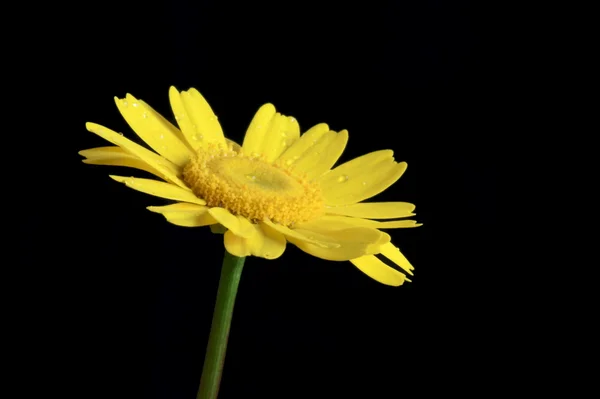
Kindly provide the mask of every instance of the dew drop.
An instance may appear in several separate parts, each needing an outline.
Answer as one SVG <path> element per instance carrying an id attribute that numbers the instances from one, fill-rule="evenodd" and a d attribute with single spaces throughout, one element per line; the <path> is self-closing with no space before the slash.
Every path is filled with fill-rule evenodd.
<path id="1" fill-rule="evenodd" d="M 366 186 L 367 184 L 366 180 L 365 182 L 364 180 L 362 183 L 363 186 Z"/>
<path id="2" fill-rule="evenodd" d="M 126 100 L 122 100 L 122 104 L 124 107 L 128 107 L 128 101 Z"/>
<path id="3" fill-rule="evenodd" d="M 199 141 L 203 139 L 203 135 L 199 134 L 193 134 L 192 139 L 195 141 Z"/>
<path id="4" fill-rule="evenodd" d="M 245 175 L 247 179 L 251 181 L 255 181 L 256 179 L 256 175 L 252 174 L 249 174 Z"/>
<path id="5" fill-rule="evenodd" d="M 162 132 L 159 137 L 162 141 L 164 139 L 164 135 Z"/>
<path id="6" fill-rule="evenodd" d="M 293 159 L 289 159 L 286 161 L 286 165 L 288 165 L 288 166 L 292 164 L 294 161 Z"/>
<path id="7" fill-rule="evenodd" d="M 289 121 L 290 119 L 290 122 L 296 122 L 296 119 L 294 117 L 290 117 Z"/>
<path id="8" fill-rule="evenodd" d="M 338 177 L 337 181 L 340 183 L 348 181 L 349 178 L 348 175 L 341 175 L 343 176 Z"/>
<path id="9" fill-rule="evenodd" d="M 120 136 L 124 136 L 124 134 L 120 132 L 118 133 Z"/>
<path id="10" fill-rule="evenodd" d="M 148 117 L 148 113 L 147 112 L 143 112 L 142 117 L 145 119 L 149 118 Z"/>
<path id="11" fill-rule="evenodd" d="M 139 103 L 137 102 L 133 102 L 132 105 L 134 107 L 138 107 Z"/>

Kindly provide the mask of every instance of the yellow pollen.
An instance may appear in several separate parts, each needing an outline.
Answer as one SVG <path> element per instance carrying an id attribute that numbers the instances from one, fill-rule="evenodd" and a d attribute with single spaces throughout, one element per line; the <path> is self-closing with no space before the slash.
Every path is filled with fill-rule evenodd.
<path id="1" fill-rule="evenodd" d="M 235 215 L 241 215 L 254 222 L 267 219 L 288 226 L 316 218 L 324 212 L 324 202 L 322 192 L 318 183 L 310 181 L 305 177 L 296 173 L 282 163 L 277 162 L 270 164 L 262 157 L 256 154 L 248 155 L 236 152 L 231 148 L 225 148 L 221 146 L 213 145 L 199 150 L 185 167 L 183 173 L 183 179 L 198 197 L 204 199 L 209 207 L 223 207 Z"/>

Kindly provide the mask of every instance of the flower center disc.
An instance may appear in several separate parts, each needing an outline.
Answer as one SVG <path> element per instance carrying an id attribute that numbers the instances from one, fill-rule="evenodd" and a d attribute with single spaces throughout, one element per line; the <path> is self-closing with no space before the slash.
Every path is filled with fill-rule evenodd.
<path id="1" fill-rule="evenodd" d="M 291 170 L 279 163 L 270 164 L 262 158 L 238 153 L 230 149 L 219 148 L 215 146 L 207 149 L 200 149 L 185 167 L 183 175 L 184 180 L 198 197 L 204 199 L 209 207 L 223 207 L 235 215 L 241 215 L 254 222 L 266 219 L 288 226 L 316 218 L 323 213 L 324 205 L 322 193 L 318 183 L 308 181 L 305 177 L 293 174 Z"/>

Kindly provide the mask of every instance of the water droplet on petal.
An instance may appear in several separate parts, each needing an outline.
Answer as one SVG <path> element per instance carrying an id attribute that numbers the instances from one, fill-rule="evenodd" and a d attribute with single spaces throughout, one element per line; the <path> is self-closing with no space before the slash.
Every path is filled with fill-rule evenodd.
<path id="1" fill-rule="evenodd" d="M 291 117 L 289 118 L 290 122 L 294 122 L 297 120 L 293 117 Z"/>
<path id="2" fill-rule="evenodd" d="M 248 174 L 247 176 L 246 174 L 246 178 L 249 180 L 254 181 L 256 180 L 256 175 L 252 174 Z"/>
<path id="3" fill-rule="evenodd" d="M 288 166 L 292 164 L 294 161 L 295 160 L 289 159 L 286 161 L 286 165 L 288 165 Z"/>
<path id="4" fill-rule="evenodd" d="M 128 107 L 128 101 L 126 100 L 122 100 L 122 104 L 124 107 Z"/>
<path id="5" fill-rule="evenodd" d="M 133 102 L 132 105 L 134 107 L 138 107 L 139 103 L 137 102 Z"/>
<path id="6" fill-rule="evenodd" d="M 148 118 L 148 113 L 147 112 L 143 112 L 142 116 L 144 119 Z"/>
<path id="7" fill-rule="evenodd" d="M 162 132 L 159 137 L 162 141 L 164 139 L 164 135 Z"/>
<path id="8" fill-rule="evenodd" d="M 338 177 L 337 181 L 340 183 L 348 181 L 349 178 L 348 175 L 341 175 L 343 176 Z"/>
<path id="9" fill-rule="evenodd" d="M 363 186 L 366 186 L 367 184 L 366 180 L 365 182 L 364 180 L 362 183 Z"/>
<path id="10" fill-rule="evenodd" d="M 124 134 L 120 132 L 118 133 L 120 136 L 124 136 Z"/>

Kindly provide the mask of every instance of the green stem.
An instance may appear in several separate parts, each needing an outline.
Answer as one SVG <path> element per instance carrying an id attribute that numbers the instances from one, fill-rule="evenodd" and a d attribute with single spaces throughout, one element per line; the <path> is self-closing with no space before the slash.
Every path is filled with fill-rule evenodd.
<path id="1" fill-rule="evenodd" d="M 245 258 L 233 256 L 226 251 L 224 256 L 211 328 L 197 399 L 216 399 L 218 394 L 226 351 L 234 305 Z"/>

